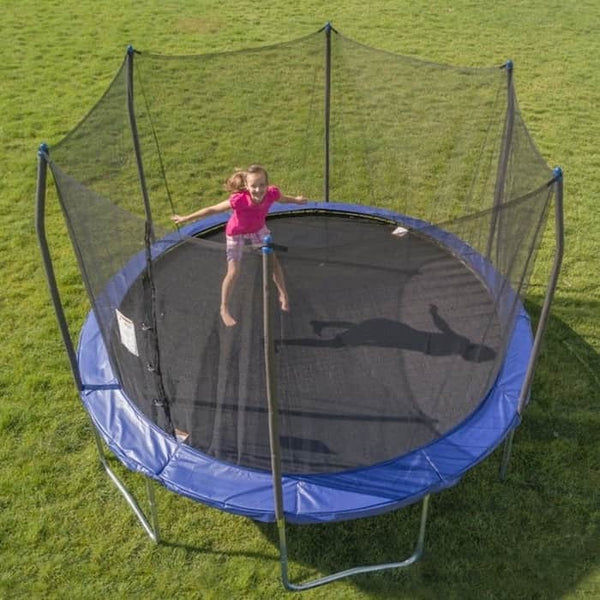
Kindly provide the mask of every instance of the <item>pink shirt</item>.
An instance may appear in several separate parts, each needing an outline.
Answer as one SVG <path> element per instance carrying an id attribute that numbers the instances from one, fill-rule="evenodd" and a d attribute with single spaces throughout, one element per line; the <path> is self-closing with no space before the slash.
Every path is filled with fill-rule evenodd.
<path id="1" fill-rule="evenodd" d="M 234 193 L 230 196 L 229 200 L 233 213 L 228 221 L 226 228 L 226 235 L 231 236 L 258 232 L 265 224 L 266 216 L 272 204 L 281 198 L 281 191 L 275 186 L 269 186 L 261 202 L 257 204 L 253 202 L 250 193 L 246 190 Z"/>

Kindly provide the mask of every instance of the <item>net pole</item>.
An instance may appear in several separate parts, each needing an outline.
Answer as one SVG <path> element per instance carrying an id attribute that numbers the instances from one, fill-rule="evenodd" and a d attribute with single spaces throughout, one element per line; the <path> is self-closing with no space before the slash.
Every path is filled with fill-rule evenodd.
<path id="1" fill-rule="evenodd" d="M 271 315 L 271 300 L 274 257 L 271 236 L 266 236 L 263 241 L 262 254 L 263 316 L 263 328 L 266 386 L 268 413 L 269 437 L 274 503 L 274 511 L 279 540 L 281 574 L 283 586 L 289 591 L 301 591 L 321 586 L 354 575 L 398 568 L 405 568 L 417 562 L 423 555 L 430 496 L 425 496 L 422 502 L 421 518 L 416 546 L 411 556 L 405 560 L 398 562 L 355 567 L 299 584 L 292 583 L 289 578 L 288 561 L 288 551 L 284 510 L 279 429 L 279 412 L 276 388 L 276 377 L 274 361 L 273 329 Z"/>
<path id="2" fill-rule="evenodd" d="M 528 400 L 537 360 L 540 350 L 543 336 L 545 331 L 561 268 L 564 252 L 564 220 L 563 197 L 563 173 L 561 167 L 555 167 L 553 183 L 555 187 L 555 236 L 556 250 L 551 273 L 547 289 L 535 334 L 533 345 L 519 399 L 517 412 L 520 417 Z M 505 478 L 510 458 L 515 430 L 513 428 L 505 443 L 500 472 L 500 478 Z"/>
<path id="3" fill-rule="evenodd" d="M 134 148 L 139 179 L 144 205 L 146 220 L 150 228 L 151 241 L 154 242 L 153 224 L 150 205 L 142 159 L 141 149 L 135 113 L 134 94 L 134 56 L 136 52 L 132 46 L 129 46 L 127 50 L 127 103 L 128 113 Z"/>
<path id="4" fill-rule="evenodd" d="M 519 400 L 518 411 L 521 414 L 527 401 L 542 340 L 545 331 L 561 268 L 564 252 L 564 223 L 563 200 L 563 177 L 561 168 L 557 166 L 554 170 L 555 178 L 554 182 L 555 188 L 555 230 L 556 250 L 549 282 L 537 327 L 531 356 Z"/>
<path id="5" fill-rule="evenodd" d="M 325 71 L 324 94 L 325 99 L 324 114 L 324 201 L 329 203 L 330 183 L 330 127 L 331 105 L 331 37 L 332 27 L 329 21 L 325 26 Z"/>
<path id="6" fill-rule="evenodd" d="M 288 561 L 285 517 L 284 513 L 279 430 L 279 413 L 276 389 L 276 376 L 274 366 L 274 355 L 271 310 L 271 293 L 273 270 L 273 250 L 270 236 L 266 236 L 263 240 L 265 244 L 262 248 L 263 300 L 263 328 L 266 386 L 266 392 L 268 408 L 268 418 L 270 453 L 274 500 L 274 509 L 279 538 L 282 580 L 285 587 L 289 586 L 288 575 Z"/>
<path id="7" fill-rule="evenodd" d="M 153 402 L 153 406 L 161 408 L 166 421 L 166 429 L 171 435 L 175 435 L 174 428 L 171 417 L 170 408 L 163 383 L 162 377 L 160 351 L 158 339 L 158 322 L 156 312 L 156 292 L 154 282 L 152 264 L 152 245 L 155 239 L 151 209 L 144 171 L 139 136 L 135 114 L 134 91 L 134 56 L 137 52 L 130 45 L 127 50 L 127 107 L 140 185 L 144 204 L 145 216 L 145 224 L 144 241 L 146 265 L 146 279 L 149 290 L 149 310 L 147 314 L 151 323 L 147 329 L 154 355 L 152 364 L 148 365 L 148 370 L 153 373 L 156 387 L 156 397 Z"/>
<path id="8" fill-rule="evenodd" d="M 72 373 L 78 392 L 83 391 L 83 385 L 75 351 L 66 320 L 58 288 L 47 241 L 45 230 L 45 207 L 48 155 L 48 148 L 46 144 L 42 144 L 38 151 L 38 166 L 36 200 L 36 230 L 50 293 L 63 341 L 69 360 Z M 106 473 L 123 495 L 144 528 L 153 541 L 158 542 L 160 538 L 157 511 L 153 492 L 148 481 L 147 491 L 151 508 L 152 522 L 151 526 L 131 494 L 123 483 L 110 467 L 104 454 L 99 435 L 94 423 L 92 421 L 92 429 L 99 454 L 100 461 Z"/>
<path id="9" fill-rule="evenodd" d="M 490 228 L 486 252 L 486 258 L 490 261 L 493 247 L 494 238 L 500 239 L 500 216 L 499 211 L 503 201 L 506 179 L 507 174 L 513 135 L 515 104 L 513 80 L 513 63 L 510 59 L 503 67 L 506 71 L 507 75 L 507 107 L 504 126 L 502 146 L 499 158 L 494 196 L 493 208 L 490 219 Z M 499 255 L 497 251 L 497 260 Z"/>
<path id="10" fill-rule="evenodd" d="M 62 303 L 57 284 L 46 235 L 45 222 L 45 208 L 48 160 L 48 148 L 46 144 L 41 144 L 38 151 L 37 185 L 36 194 L 36 232 L 41 252 L 47 281 L 55 313 L 69 361 L 73 378 L 78 391 L 83 389 L 79 367 L 73 343 L 66 320 Z"/>

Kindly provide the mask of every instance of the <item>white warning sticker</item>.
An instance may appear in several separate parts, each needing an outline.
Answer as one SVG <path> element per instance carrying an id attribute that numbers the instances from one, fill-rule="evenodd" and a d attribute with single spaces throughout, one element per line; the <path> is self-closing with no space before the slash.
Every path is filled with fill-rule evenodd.
<path id="1" fill-rule="evenodd" d="M 133 321 L 122 314 L 119 310 L 115 310 L 118 324 L 121 343 L 133 354 L 139 357 L 138 349 L 135 332 L 135 326 Z"/>

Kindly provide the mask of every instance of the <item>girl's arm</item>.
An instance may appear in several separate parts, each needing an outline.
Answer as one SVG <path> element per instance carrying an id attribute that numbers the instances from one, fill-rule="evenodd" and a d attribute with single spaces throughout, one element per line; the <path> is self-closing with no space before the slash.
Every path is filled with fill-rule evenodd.
<path id="1" fill-rule="evenodd" d="M 305 204 L 307 203 L 307 199 L 305 197 L 301 196 L 292 197 L 281 194 L 280 198 L 279 198 L 278 202 L 284 203 L 299 204 Z"/>
<path id="2" fill-rule="evenodd" d="M 187 215 L 173 215 L 170 219 L 177 224 L 181 224 L 193 220 L 228 211 L 231 210 L 230 201 L 226 200 L 215 205 L 201 209 Z"/>

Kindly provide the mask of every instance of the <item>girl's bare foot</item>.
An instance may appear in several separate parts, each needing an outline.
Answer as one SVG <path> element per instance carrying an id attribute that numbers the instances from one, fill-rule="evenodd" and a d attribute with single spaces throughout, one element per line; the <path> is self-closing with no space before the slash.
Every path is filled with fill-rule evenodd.
<path id="1" fill-rule="evenodd" d="M 285 312 L 289 312 L 290 309 L 289 304 L 289 300 L 287 296 L 287 294 L 280 293 L 279 297 L 280 307 L 281 305 L 281 310 Z"/>
<path id="2" fill-rule="evenodd" d="M 237 321 L 233 318 L 227 309 L 223 307 L 221 307 L 220 311 L 220 315 L 223 322 L 227 327 L 230 327 L 236 325 Z"/>

